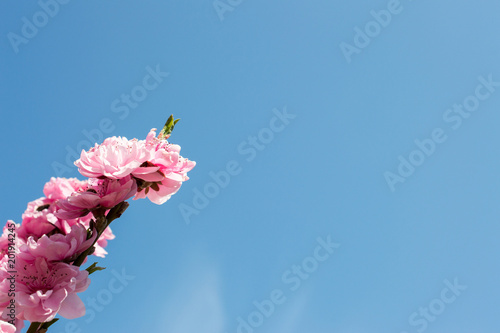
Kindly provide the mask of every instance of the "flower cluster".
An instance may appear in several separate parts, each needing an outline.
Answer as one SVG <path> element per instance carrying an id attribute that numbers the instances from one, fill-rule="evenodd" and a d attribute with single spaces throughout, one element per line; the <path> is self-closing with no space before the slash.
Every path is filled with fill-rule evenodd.
<path id="1" fill-rule="evenodd" d="M 36 325 L 36 331 L 44 331 L 47 327 L 42 324 L 51 322 L 57 314 L 68 319 L 78 318 L 85 314 L 85 306 L 77 294 L 86 290 L 90 283 L 89 275 L 95 271 L 91 266 L 85 270 L 79 267 L 91 256 L 104 257 L 107 253 L 105 249 L 107 242 L 115 237 L 109 227 L 110 223 L 121 215 L 128 206 L 125 200 L 147 198 L 157 204 L 164 204 L 188 178 L 187 174 L 196 164 L 180 156 L 180 147 L 166 141 L 165 128 L 158 138 L 153 128 L 144 140 L 128 139 L 121 137 L 112 137 L 86 151 L 82 151 L 80 158 L 75 163 L 82 175 L 89 178 L 85 180 L 58 178 L 52 178 L 43 188 L 44 197 L 29 202 L 20 224 L 8 221 L 0 238 L 0 332 L 21 332 L 25 319 Z"/>

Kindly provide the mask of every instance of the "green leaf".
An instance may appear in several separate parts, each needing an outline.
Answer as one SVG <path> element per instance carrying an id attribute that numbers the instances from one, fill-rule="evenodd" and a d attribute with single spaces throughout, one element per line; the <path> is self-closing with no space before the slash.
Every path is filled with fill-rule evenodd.
<path id="1" fill-rule="evenodd" d="M 170 136 L 175 126 L 180 119 L 176 119 L 175 121 L 173 115 L 170 115 L 165 124 L 158 137 L 160 139 L 168 139 Z"/>
<path id="2" fill-rule="evenodd" d="M 100 271 L 105 269 L 105 267 L 100 267 L 96 266 L 97 264 L 97 262 L 94 262 L 93 264 L 86 269 L 89 273 L 89 275 L 97 271 Z"/>

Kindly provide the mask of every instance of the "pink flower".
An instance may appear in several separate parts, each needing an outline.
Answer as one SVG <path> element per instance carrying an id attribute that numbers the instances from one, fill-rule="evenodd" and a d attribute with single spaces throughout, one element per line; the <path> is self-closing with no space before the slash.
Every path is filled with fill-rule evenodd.
<path id="1" fill-rule="evenodd" d="M 149 198 L 153 203 L 162 204 L 168 200 L 174 193 L 176 193 L 184 181 L 188 180 L 187 172 L 193 169 L 196 163 L 180 156 L 180 146 L 168 143 L 166 139 L 158 139 L 156 136 L 156 129 L 152 129 L 146 138 L 145 145 L 147 149 L 151 150 L 152 158 L 132 173 L 133 176 L 144 181 L 137 194 L 134 199 Z"/>
<path id="2" fill-rule="evenodd" d="M 0 321 L 0 333 L 15 333 L 16 331 L 16 327 L 13 325 L 5 321 L 1 320 Z"/>
<path id="3" fill-rule="evenodd" d="M 88 272 L 85 270 L 80 271 L 78 267 L 69 265 L 61 262 L 53 263 L 48 262 L 45 258 L 37 257 L 32 264 L 26 262 L 19 258 L 16 261 L 17 274 L 16 279 L 16 304 L 22 313 L 23 319 L 33 322 L 44 322 L 52 320 L 58 312 L 63 318 L 72 319 L 80 317 L 85 314 L 85 306 L 76 293 L 85 291 L 90 283 L 88 276 Z M 4 281 L 0 285 L 0 293 L 4 293 L 9 284 Z"/>
<path id="4" fill-rule="evenodd" d="M 75 178 L 68 178 L 70 179 L 62 178 L 56 178 L 52 177 L 50 181 L 45 184 L 43 191 L 47 199 L 53 200 L 54 201 L 58 199 L 65 199 L 69 196 L 75 192 L 85 190 L 88 182 L 82 181 Z"/>
<path id="5" fill-rule="evenodd" d="M 0 237 L 0 256 L 2 256 L 6 254 L 9 249 L 9 245 L 10 246 L 12 251 L 14 249 L 17 242 L 17 229 L 20 225 L 11 220 L 9 220 L 4 227 L 2 235 Z"/>
<path id="6" fill-rule="evenodd" d="M 149 198 L 151 202 L 160 205 L 164 203 L 170 199 L 172 195 L 176 193 L 179 189 L 182 183 L 183 182 L 177 181 L 173 181 L 165 177 L 161 182 L 155 183 L 149 187 L 145 189 L 138 192 L 134 198 L 134 200 L 146 198 Z"/>
<path id="7" fill-rule="evenodd" d="M 127 176 L 118 180 L 110 179 L 90 179 L 88 189 L 83 192 L 77 192 L 73 194 L 65 200 L 59 200 L 57 204 L 60 209 L 55 214 L 60 218 L 67 219 L 71 219 L 87 215 L 90 212 L 99 208 L 111 208 L 135 195 L 137 191 L 137 185 L 135 180 L 131 176 Z"/>
<path id="8" fill-rule="evenodd" d="M 23 220 L 21 226 L 18 230 L 19 237 L 26 240 L 30 236 L 38 238 L 45 234 L 48 234 L 54 231 L 65 233 L 69 233 L 72 226 L 82 221 L 76 218 L 70 219 L 58 218 L 55 214 L 58 208 L 55 204 L 58 200 L 65 199 L 69 196 L 77 191 L 81 191 L 87 189 L 87 181 L 81 181 L 75 178 L 66 179 L 64 178 L 51 178 L 51 180 L 44 185 L 44 192 L 47 197 L 43 197 L 29 203 L 27 208 L 23 215 Z"/>
<path id="9" fill-rule="evenodd" d="M 27 262 L 33 262 L 38 257 L 42 257 L 51 262 L 56 261 L 65 261 L 70 262 L 76 259 L 78 255 L 90 247 L 94 241 L 97 235 L 96 234 L 88 240 L 87 237 L 87 228 L 80 224 L 78 224 L 71 227 L 71 232 L 66 235 L 60 234 L 55 234 L 50 236 L 44 235 L 37 240 L 34 237 L 30 236 L 25 244 L 20 246 L 18 256 Z"/>
<path id="10" fill-rule="evenodd" d="M 52 201 L 45 198 L 41 198 L 29 203 L 27 209 L 22 216 L 22 222 L 17 231 L 20 238 L 26 239 L 30 236 L 39 237 L 52 231 L 60 226 L 58 218 L 54 214 L 54 208 L 50 206 Z"/>
<path id="11" fill-rule="evenodd" d="M 107 138 L 101 145 L 97 145 L 87 152 L 82 151 L 80 159 L 75 162 L 83 176 L 97 178 L 120 179 L 130 175 L 138 180 L 138 192 L 134 199 L 147 198 L 158 205 L 167 201 L 173 194 L 177 192 L 183 182 L 189 179 L 186 174 L 194 167 L 196 163 L 180 156 L 180 146 L 171 144 L 165 139 L 156 137 L 156 129 L 152 129 L 148 134 L 145 140 L 130 140 L 120 137 Z M 80 216 L 93 208 L 98 200 L 95 195 L 86 194 L 79 197 L 77 206 L 83 208 L 79 210 L 62 204 L 64 212 L 73 211 L 74 213 L 59 215 L 59 217 L 70 218 Z"/>
<path id="12" fill-rule="evenodd" d="M 5 332 L 11 333 L 15 332 L 17 333 L 21 333 L 21 330 L 24 326 L 24 322 L 22 318 L 22 313 L 18 310 L 16 306 L 15 299 L 10 297 L 13 295 L 6 295 L 0 296 L 0 298 L 4 298 L 5 300 L 2 305 L 4 309 L 0 314 L 0 333 Z M 0 276 L 2 276 L 2 279 L 8 279 L 12 277 L 9 275 L 4 275 L 3 265 L 3 261 L 0 271 Z"/>
<path id="13" fill-rule="evenodd" d="M 100 145 L 96 145 L 87 152 L 82 151 L 80 158 L 75 163 L 82 175 L 92 178 L 96 178 L 105 177 L 111 179 L 119 179 L 129 175 L 150 157 L 149 152 L 144 146 L 144 142 L 137 141 L 137 139 L 129 140 L 124 137 L 112 137 L 107 139 Z"/>
<path id="14" fill-rule="evenodd" d="M 107 246 L 108 240 L 112 240 L 116 238 L 112 231 L 110 227 L 108 226 L 104 231 L 100 237 L 95 244 L 95 250 L 93 253 L 94 256 L 96 256 L 104 258 L 108 253 L 104 248 Z M 89 217 L 93 217 L 91 213 L 85 217 L 78 219 L 83 226 L 87 229 L 89 228 L 91 218 Z"/>

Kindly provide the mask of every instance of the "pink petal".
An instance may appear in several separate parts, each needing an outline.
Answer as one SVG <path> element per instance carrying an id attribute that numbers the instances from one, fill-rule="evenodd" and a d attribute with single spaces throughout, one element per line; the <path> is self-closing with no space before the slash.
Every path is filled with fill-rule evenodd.
<path id="1" fill-rule="evenodd" d="M 85 315 L 86 311 L 84 304 L 77 294 L 70 294 L 62 303 L 58 313 L 63 317 L 67 319 L 73 319 L 81 317 Z"/>

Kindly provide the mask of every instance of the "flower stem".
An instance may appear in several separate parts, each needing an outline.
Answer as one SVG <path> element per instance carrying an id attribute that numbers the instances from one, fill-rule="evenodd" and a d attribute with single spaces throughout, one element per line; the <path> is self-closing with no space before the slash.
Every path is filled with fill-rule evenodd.
<path id="1" fill-rule="evenodd" d="M 41 323 L 37 322 L 32 322 L 29 328 L 26 333 L 36 333 L 40 327 L 41 325 Z"/>
<path id="2" fill-rule="evenodd" d="M 77 266 L 81 266 L 85 260 L 88 255 L 93 251 L 93 247 L 107 227 L 111 224 L 112 221 L 120 217 L 128 207 L 130 205 L 126 202 L 121 202 L 114 207 L 110 210 L 106 217 L 102 216 L 101 218 L 105 218 L 105 224 L 102 230 L 97 230 L 98 234 L 92 245 L 87 249 L 79 255 L 72 265 Z"/>

